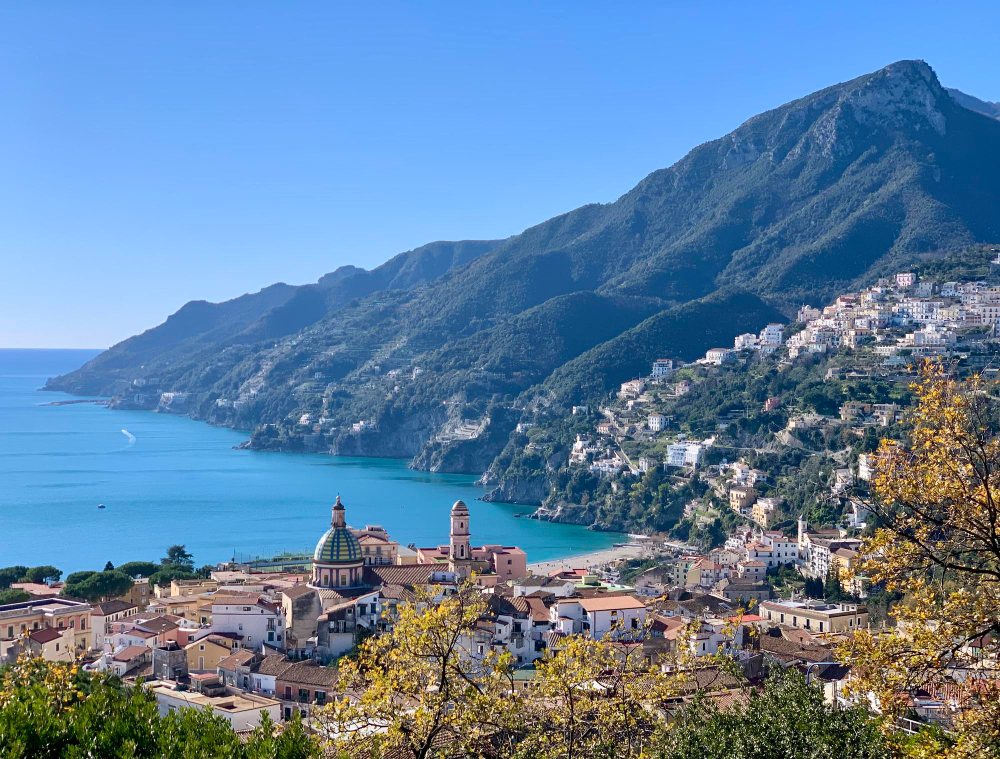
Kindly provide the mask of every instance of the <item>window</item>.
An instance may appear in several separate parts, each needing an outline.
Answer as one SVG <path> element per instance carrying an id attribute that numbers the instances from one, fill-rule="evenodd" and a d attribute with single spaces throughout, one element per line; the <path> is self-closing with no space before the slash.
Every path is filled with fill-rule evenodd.
<path id="1" fill-rule="evenodd" d="M 238 624 L 238 630 L 242 632 L 243 630 L 243 626 L 242 624 Z"/>
<path id="2" fill-rule="evenodd" d="M 71 629 L 75 629 L 75 621 L 76 620 L 72 619 L 70 621 L 70 627 Z"/>
<path id="3" fill-rule="evenodd" d="M 325 704 L 325 692 L 318 690 L 314 692 L 314 697 L 316 704 L 321 705 Z"/>
<path id="4" fill-rule="evenodd" d="M 241 609 L 245 612 L 247 612 L 251 611 L 251 607 L 246 606 Z"/>
<path id="5" fill-rule="evenodd" d="M 202 651 L 206 650 L 205 649 L 204 643 L 199 645 L 199 650 Z"/>
<path id="6" fill-rule="evenodd" d="M 298 691 L 298 697 L 299 701 L 304 703 L 308 701 L 309 693 L 307 689 L 300 688 Z"/>
<path id="7" fill-rule="evenodd" d="M 85 631 L 86 627 L 86 618 L 81 617 L 81 620 L 80 625 L 80 629 Z"/>
<path id="8" fill-rule="evenodd" d="M 9 638 L 13 638 L 14 634 L 14 629 L 12 625 L 11 624 L 8 628 L 7 637 Z"/>
<path id="9" fill-rule="evenodd" d="M 57 653 L 60 649 L 60 644 L 57 642 L 55 646 L 55 649 Z"/>

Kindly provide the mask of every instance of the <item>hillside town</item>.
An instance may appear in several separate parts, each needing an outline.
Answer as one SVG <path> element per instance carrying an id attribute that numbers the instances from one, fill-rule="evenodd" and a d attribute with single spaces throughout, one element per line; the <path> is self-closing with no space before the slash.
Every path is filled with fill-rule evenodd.
<path id="1" fill-rule="evenodd" d="M 357 529 L 347 525 L 347 508 L 338 497 L 313 555 L 221 564 L 205 579 L 177 580 L 150 588 L 148 579 L 138 577 L 125 595 L 90 603 L 64 595 L 61 583 L 13 583 L 31 599 L 0 606 L 0 663 L 9 663 L 26 654 L 57 662 L 79 661 L 89 671 L 115 673 L 127 681 L 142 682 L 154 695 L 162 715 L 183 708 L 209 709 L 241 733 L 254 729 L 265 712 L 277 723 L 297 715 L 307 720 L 339 693 L 337 662 L 365 639 L 392 630 L 400 604 L 436 604 L 470 582 L 486 597 L 488 610 L 462 645 L 471 657 L 502 650 L 513 657 L 519 682 L 530 683 L 537 661 L 554 655 L 572 635 L 639 645 L 645 658 L 653 664 L 684 654 L 693 662 L 724 652 L 754 677 L 767 667 L 797 668 L 819 679 L 828 700 L 835 703 L 852 671 L 834 662 L 833 646 L 872 624 L 867 607 L 859 601 L 832 603 L 798 594 L 779 598 L 769 581 L 772 571 L 787 566 L 807 576 L 825 576 L 830 570 L 847 573 L 859 543 L 837 530 L 813 530 L 800 521 L 797 540 L 763 527 L 737 529 L 722 547 L 701 555 L 688 546 L 643 540 L 621 547 L 620 558 L 603 564 L 541 573 L 518 547 L 495 544 L 473 546 L 470 509 L 459 500 L 450 511 L 449 545 L 408 549 L 376 525 Z M 926 719 L 948 721 L 957 705 L 944 697 L 913 697 L 915 706 Z M 626 579 L 630 554 L 656 566 Z M 737 692 L 738 682 L 722 678 L 717 690 Z"/>
<path id="2" fill-rule="evenodd" d="M 957 373 L 997 376 L 997 323 L 1000 318 L 1000 286 L 994 281 L 922 281 L 915 272 L 901 272 L 861 291 L 842 294 L 824 309 L 802 305 L 793 324 L 768 323 L 758 334 L 737 334 L 732 347 L 712 348 L 693 363 L 663 357 L 652 362 L 649 374 L 622 382 L 615 396 L 598 407 L 574 406 L 572 415 L 595 420 L 589 431 L 576 433 L 567 459 L 570 472 L 582 470 L 609 482 L 617 493 L 654 469 L 661 469 L 674 483 L 695 482 L 707 494 L 686 504 L 683 516 L 705 525 L 729 510 L 743 522 L 767 530 L 779 525 L 789 534 L 808 503 L 788 501 L 777 471 L 786 451 L 821 459 L 825 492 L 810 496 L 831 502 L 838 526 L 856 531 L 865 528 L 865 509 L 860 500 L 873 469 L 873 451 L 815 450 L 820 437 L 872 441 L 895 434 L 904 418 L 914 364 L 924 359 L 945 361 Z M 689 400 L 724 376 L 775 371 L 783 373 L 806 359 L 825 369 L 819 380 L 847 396 L 821 414 L 798 391 L 761 398 L 757 406 L 718 408 L 710 426 L 692 424 Z M 752 440 L 732 434 L 752 420 L 771 432 Z M 991 270 L 1000 267 L 1000 251 L 991 247 Z M 851 395 L 860 387 L 870 389 L 865 395 Z M 871 393 L 873 386 L 885 397 L 881 399 Z"/>

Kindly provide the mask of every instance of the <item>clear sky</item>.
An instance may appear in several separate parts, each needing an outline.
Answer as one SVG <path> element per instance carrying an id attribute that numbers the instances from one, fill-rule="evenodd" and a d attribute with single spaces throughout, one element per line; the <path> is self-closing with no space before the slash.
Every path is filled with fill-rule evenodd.
<path id="1" fill-rule="evenodd" d="M 722 135 L 762 110 L 904 58 L 924 58 L 944 82 L 984 99 L 1000 100 L 996 47 L 1000 2 L 733 3 L 305 2 L 20 1 L 0 4 L 0 347 L 104 347 L 157 324 L 190 299 L 223 300 L 280 281 L 304 284 L 347 262 L 371 268 L 396 253 L 433 240 L 503 237 L 585 203 L 613 201 L 651 171 L 669 165 L 699 143 Z"/>

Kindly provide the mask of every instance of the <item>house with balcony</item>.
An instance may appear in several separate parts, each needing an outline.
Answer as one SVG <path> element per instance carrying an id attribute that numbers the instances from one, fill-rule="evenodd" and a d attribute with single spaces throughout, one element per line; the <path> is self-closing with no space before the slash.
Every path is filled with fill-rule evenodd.
<path id="1" fill-rule="evenodd" d="M 609 596 L 584 598 L 570 598 L 558 600 L 550 609 L 550 621 L 554 630 L 567 635 L 574 634 L 582 634 L 595 639 L 599 639 L 609 635 L 615 638 L 640 637 L 643 631 L 647 610 L 645 603 L 631 595 Z"/>

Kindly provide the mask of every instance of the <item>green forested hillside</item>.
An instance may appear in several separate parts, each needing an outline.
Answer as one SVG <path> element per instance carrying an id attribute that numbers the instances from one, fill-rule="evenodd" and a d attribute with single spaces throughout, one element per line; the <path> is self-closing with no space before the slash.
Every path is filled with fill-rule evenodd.
<path id="1" fill-rule="evenodd" d="M 344 266 L 310 286 L 278 285 L 224 304 L 190 303 L 162 325 L 114 347 L 71 375 L 50 380 L 51 389 L 113 396 L 113 407 L 170 410 L 224 425 L 255 429 L 254 446 L 414 458 L 416 466 L 477 471 L 503 448 L 500 431 L 540 404 L 592 401 L 660 356 L 687 359 L 792 312 L 803 300 L 814 304 L 930 255 L 1000 238 L 1000 121 L 962 106 L 922 61 L 902 61 L 755 116 L 727 136 L 701 144 L 673 166 L 653 172 L 615 202 L 584 206 L 501 241 L 434 243 L 398 256 L 370 272 Z M 185 395 L 165 404 L 163 392 Z M 154 379 L 137 393 L 135 380 Z"/>

